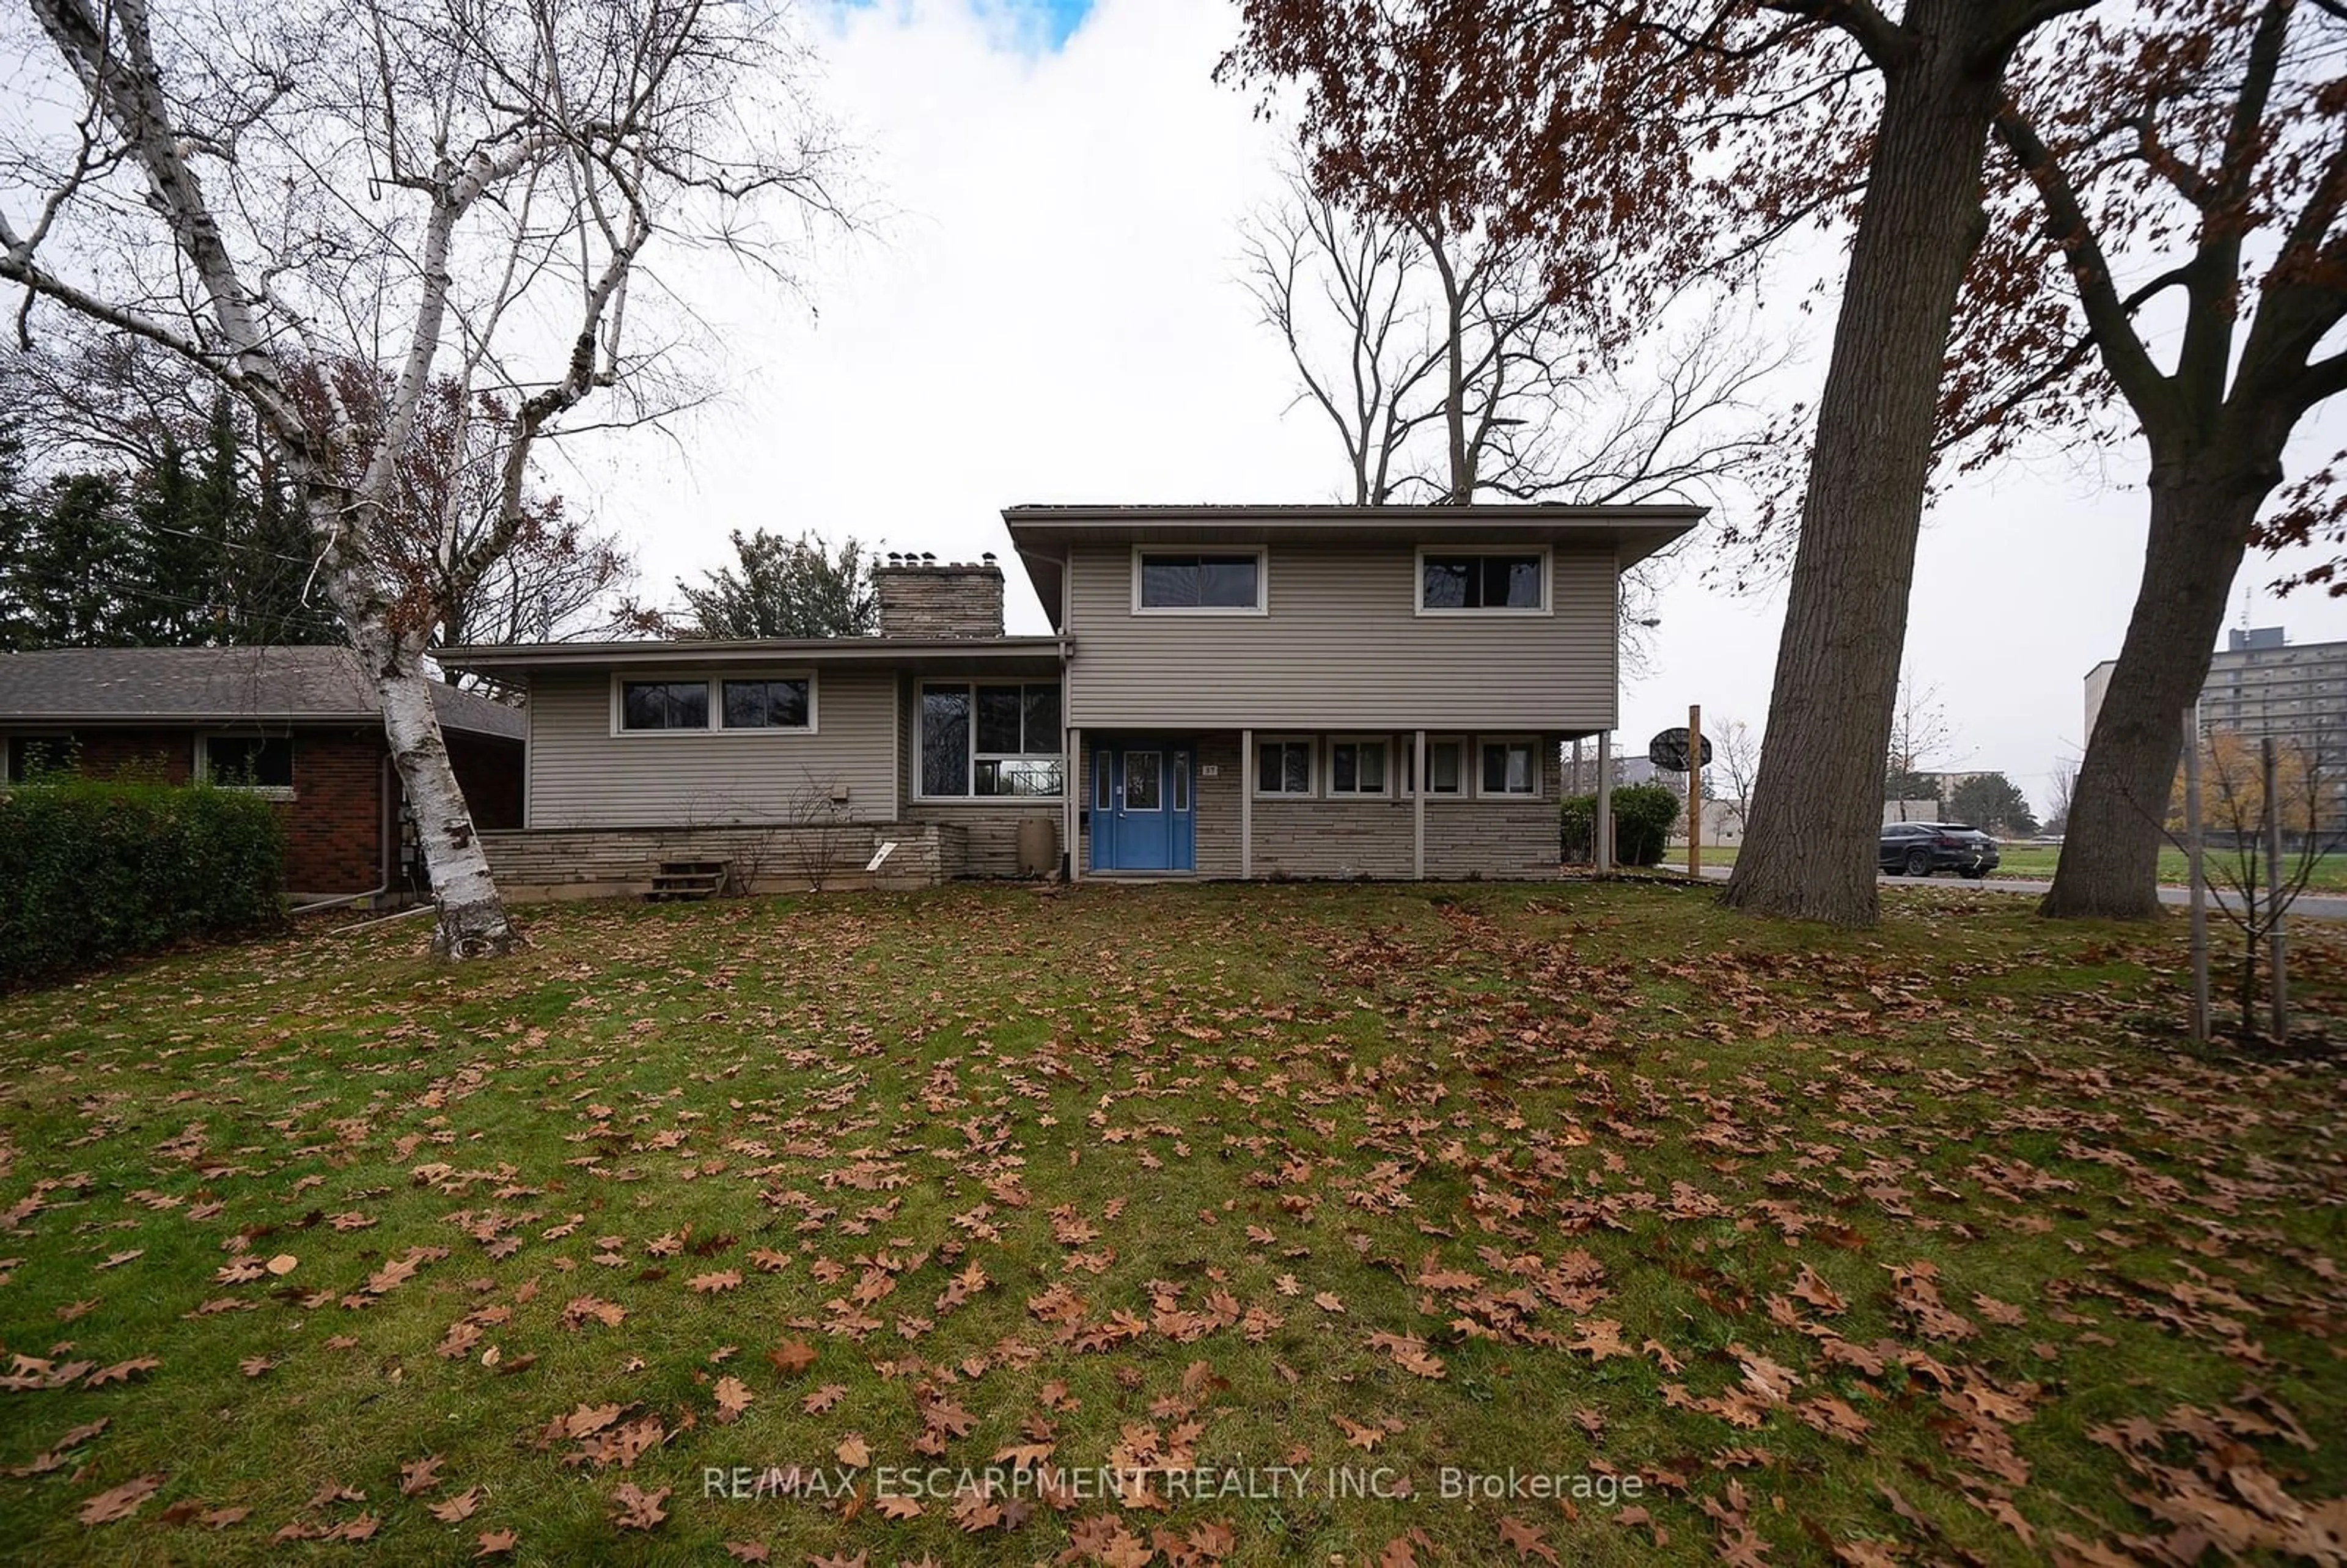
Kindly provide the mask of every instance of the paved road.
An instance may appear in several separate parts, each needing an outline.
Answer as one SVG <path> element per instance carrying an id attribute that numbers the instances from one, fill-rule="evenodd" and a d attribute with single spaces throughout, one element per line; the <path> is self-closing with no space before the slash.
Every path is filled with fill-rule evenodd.
<path id="1" fill-rule="evenodd" d="M 1988 878 L 1975 883 L 1954 876 L 1920 877 L 1888 876 L 1880 878 L 1887 886 L 1942 888 L 1956 887 L 2043 897 L 2050 889 L 2050 883 L 2043 880 Z M 2319 918 L 2347 919 L 2347 897 L 2308 894 L 2298 897 L 2291 907 L 2291 915 Z M 2163 886 L 2158 891 L 2163 903 L 2180 907 L 2188 905 L 2188 891 L 2183 887 Z M 1706 879 L 1726 880 L 1731 867 L 1711 864 L 1703 869 Z M 2229 905 L 2234 901 L 2223 893 L 2212 890 L 2211 898 Z M 1662 869 L 1684 871 L 1684 865 L 1665 863 Z"/>

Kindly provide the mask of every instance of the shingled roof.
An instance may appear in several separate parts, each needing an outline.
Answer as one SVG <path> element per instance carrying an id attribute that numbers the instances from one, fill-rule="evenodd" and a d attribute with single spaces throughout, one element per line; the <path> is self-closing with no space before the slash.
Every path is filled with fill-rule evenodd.
<path id="1" fill-rule="evenodd" d="M 0 653 L 0 723 L 274 723 L 380 720 L 380 704 L 354 651 L 325 645 L 255 647 L 68 649 Z M 520 739 L 527 733 L 527 719 L 521 710 L 435 682 L 431 695 L 444 728 Z"/>

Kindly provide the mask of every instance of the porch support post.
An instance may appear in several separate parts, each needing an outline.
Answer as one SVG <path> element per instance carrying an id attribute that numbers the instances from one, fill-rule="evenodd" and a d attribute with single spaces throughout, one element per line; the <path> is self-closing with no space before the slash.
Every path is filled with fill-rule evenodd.
<path id="1" fill-rule="evenodd" d="M 1070 727 L 1066 739 L 1068 764 L 1063 773 L 1066 779 L 1063 817 L 1064 853 L 1069 882 L 1081 878 L 1081 847 L 1080 826 L 1083 806 L 1090 797 L 1090 784 L 1085 772 L 1086 756 L 1081 727 Z"/>
<path id="2" fill-rule="evenodd" d="M 1252 729 L 1243 729 L 1240 733 L 1241 742 L 1239 765 L 1240 812 L 1239 818 L 1240 839 L 1239 864 L 1241 879 L 1252 879 L 1252 770 L 1255 764 Z"/>
<path id="3" fill-rule="evenodd" d="M 1595 869 L 1601 876 L 1613 871 L 1612 812 L 1613 764 L 1610 731 L 1601 731 L 1597 736 L 1596 757 L 1597 774 L 1594 855 Z"/>
<path id="4" fill-rule="evenodd" d="M 1413 879 L 1422 881 L 1426 876 L 1425 800 L 1427 790 L 1427 754 L 1426 732 L 1421 729 L 1413 733 L 1413 765 L 1410 775 L 1413 782 L 1412 799 L 1414 845 Z"/>

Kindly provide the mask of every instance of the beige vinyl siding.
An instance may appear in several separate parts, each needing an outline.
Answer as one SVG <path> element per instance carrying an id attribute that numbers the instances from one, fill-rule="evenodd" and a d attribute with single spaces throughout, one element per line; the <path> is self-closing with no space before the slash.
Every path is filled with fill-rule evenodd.
<path id="1" fill-rule="evenodd" d="M 1429 730 L 1596 731 L 1616 723 L 1615 574 L 1611 553 L 1558 548 L 1553 552 L 1551 615 L 1419 614 L 1415 546 L 1331 549 L 1271 545 L 1266 555 L 1267 610 L 1263 615 L 1134 615 L 1132 606 L 1133 550 L 1124 545 L 1079 547 L 1071 551 L 1067 578 L 1073 652 L 1068 723 L 1092 730 L 1250 727 L 1258 731 Z"/>
<path id="2" fill-rule="evenodd" d="M 610 671 L 538 672 L 531 682 L 528 825 L 531 829 L 790 822 L 812 786 L 827 794 L 835 780 L 848 786 L 847 819 L 858 822 L 888 822 L 897 815 L 893 771 L 896 682 L 888 671 L 833 668 L 815 672 L 815 732 L 695 732 L 612 734 Z M 692 667 L 629 669 L 630 680 L 696 679 L 704 671 Z"/>

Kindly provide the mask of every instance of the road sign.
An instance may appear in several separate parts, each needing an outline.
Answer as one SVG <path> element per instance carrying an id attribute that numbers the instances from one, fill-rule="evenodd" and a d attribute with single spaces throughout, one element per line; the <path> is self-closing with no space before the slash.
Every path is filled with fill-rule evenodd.
<path id="1" fill-rule="evenodd" d="M 1661 731 L 1650 742 L 1647 756 L 1656 767 L 1668 771 L 1684 773 L 1689 771 L 1689 753 L 1690 731 L 1684 726 Z M 1713 761 L 1714 748 L 1708 736 L 1701 742 L 1701 760 L 1706 766 Z"/>

